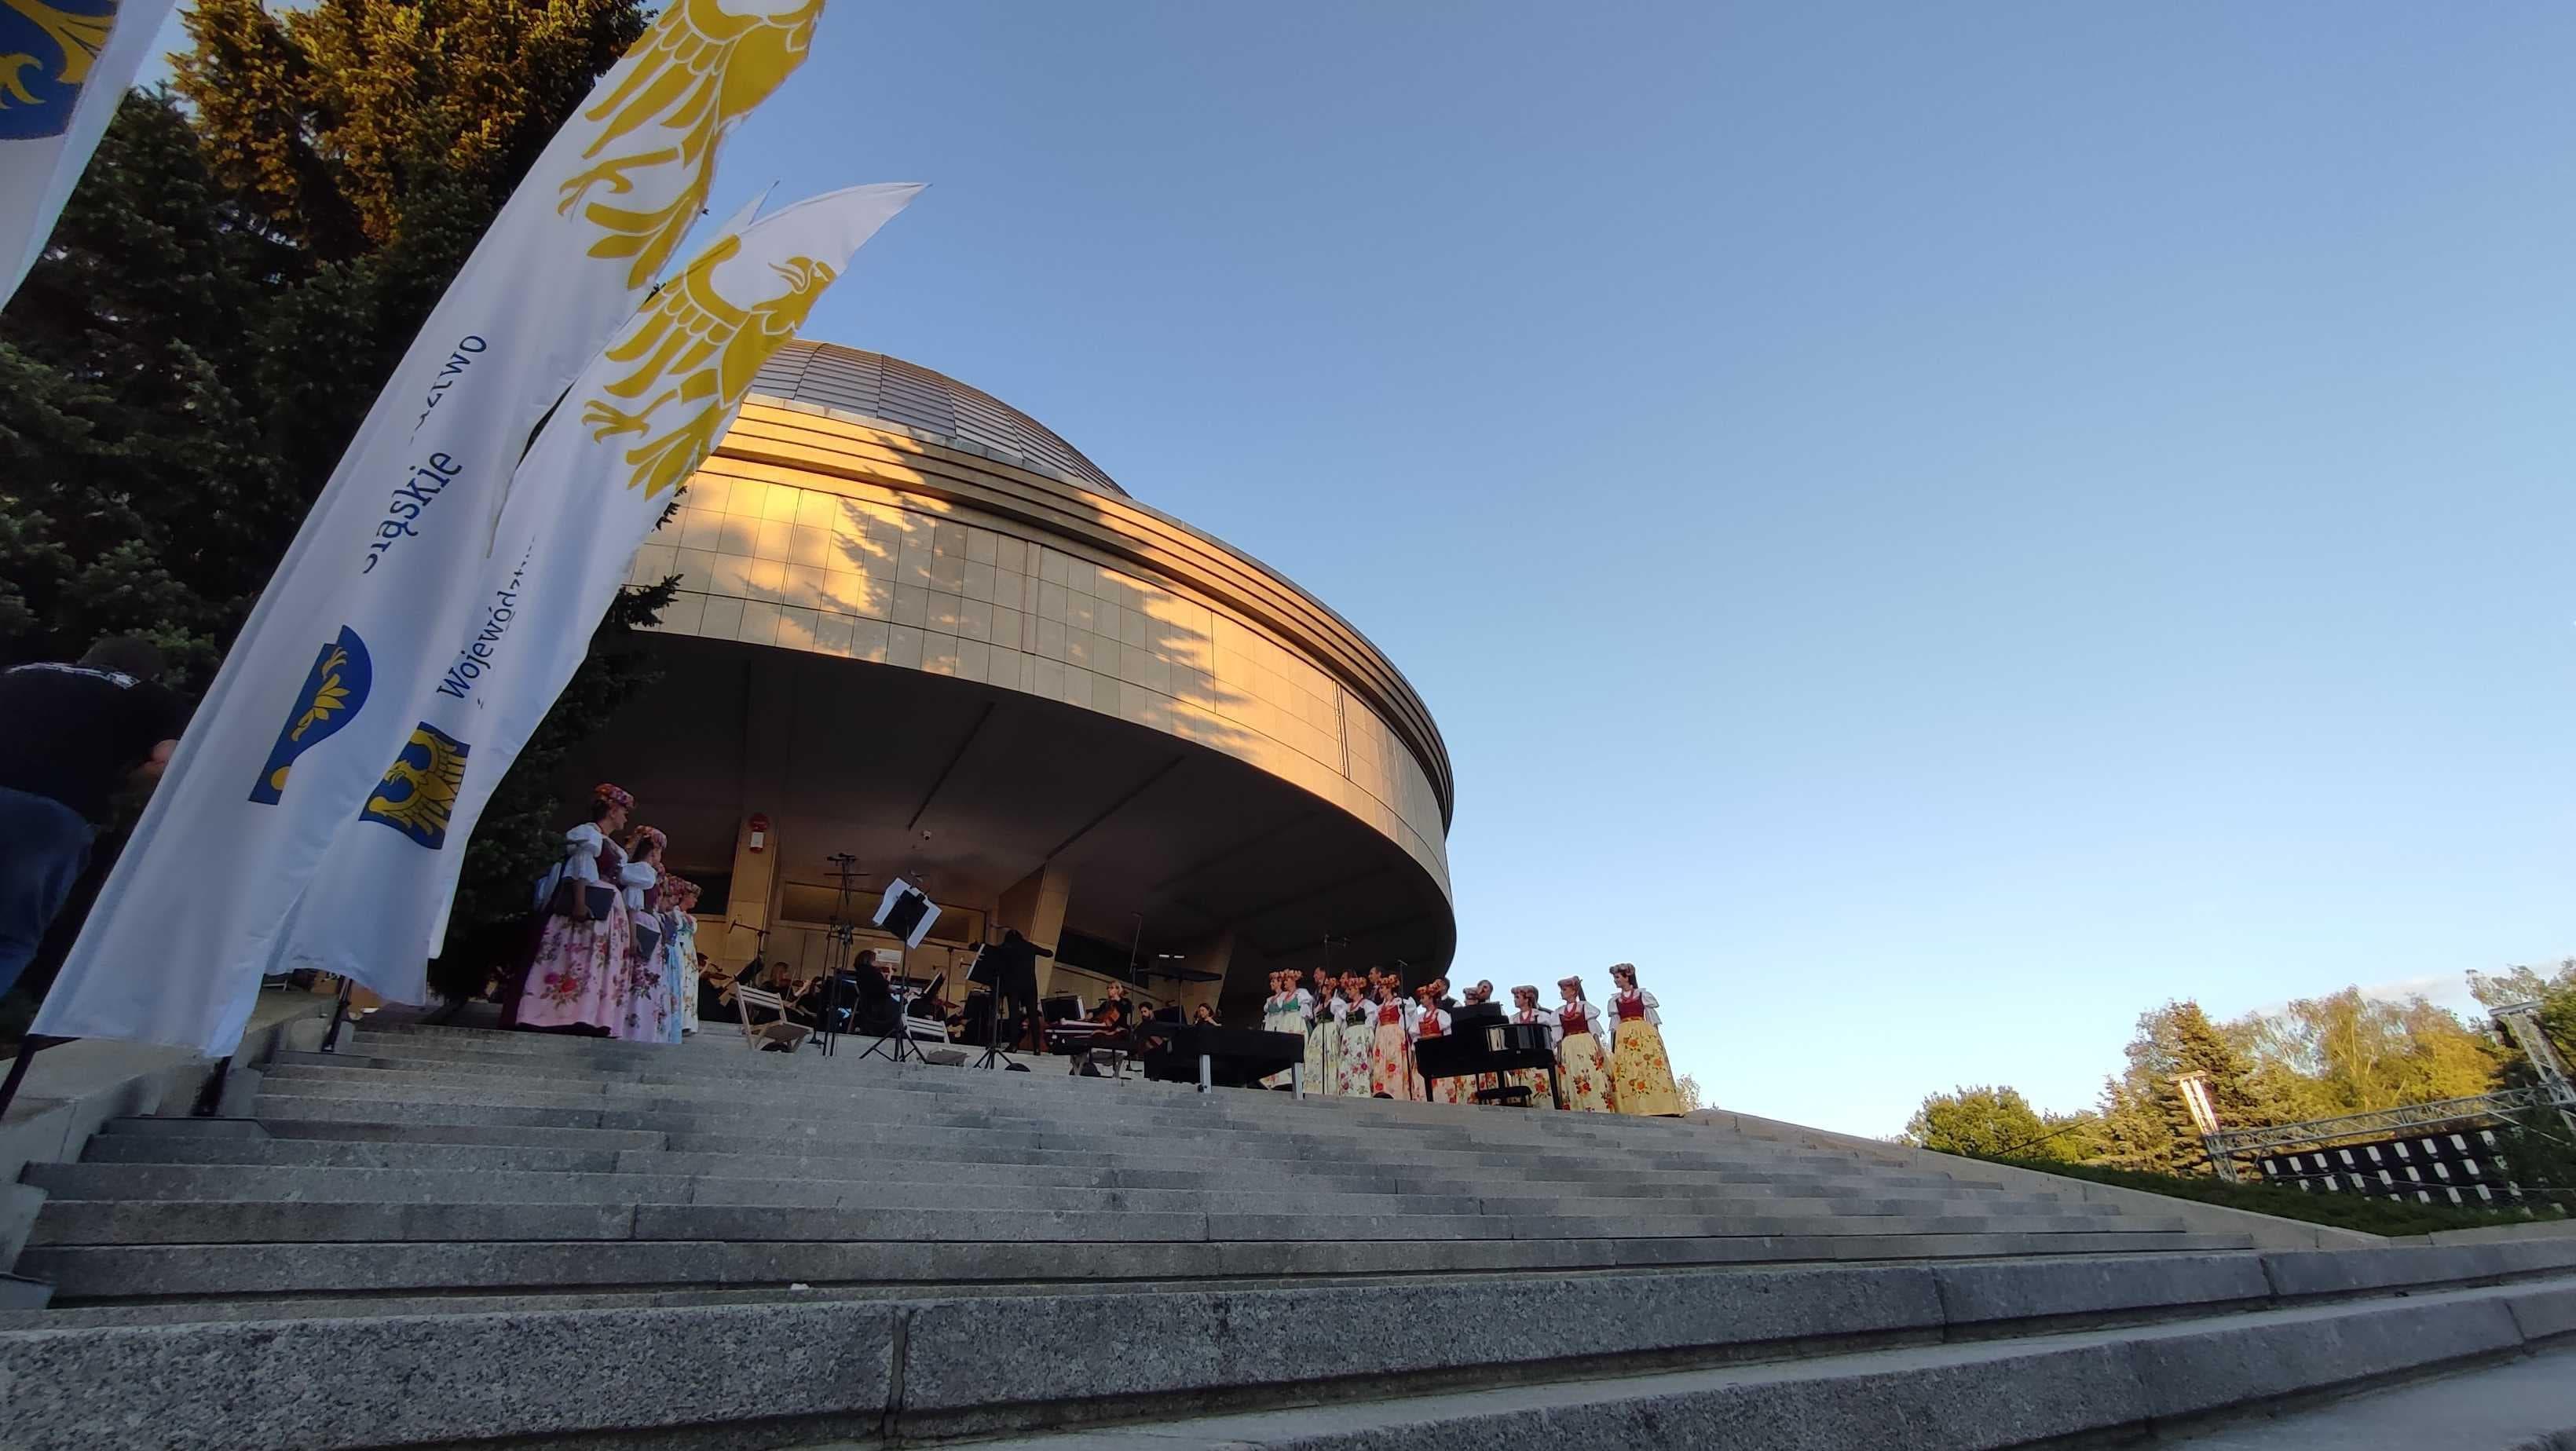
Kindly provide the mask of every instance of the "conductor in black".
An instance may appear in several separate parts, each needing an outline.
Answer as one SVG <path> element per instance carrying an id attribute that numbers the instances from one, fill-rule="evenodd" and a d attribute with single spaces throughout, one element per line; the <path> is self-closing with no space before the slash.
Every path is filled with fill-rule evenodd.
<path id="1" fill-rule="evenodd" d="M 1022 1032 L 1021 1023 L 1025 1020 L 1034 1052 L 1047 1052 L 1045 1023 L 1039 1010 L 1035 963 L 1038 957 L 1053 958 L 1053 951 L 1028 941 L 1017 929 L 1006 929 L 1001 942 L 985 949 L 992 968 L 996 999 L 1009 1008 L 1012 1025 L 1003 1042 L 1016 1042 Z"/>

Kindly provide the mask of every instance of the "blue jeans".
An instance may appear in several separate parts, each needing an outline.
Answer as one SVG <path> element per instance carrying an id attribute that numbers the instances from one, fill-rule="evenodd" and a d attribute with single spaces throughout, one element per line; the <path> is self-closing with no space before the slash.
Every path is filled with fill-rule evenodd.
<path id="1" fill-rule="evenodd" d="M 49 926 L 86 867 L 95 832 L 91 824 L 71 808 L 49 797 L 0 787 L 0 995 L 6 994 L 39 950 Z"/>

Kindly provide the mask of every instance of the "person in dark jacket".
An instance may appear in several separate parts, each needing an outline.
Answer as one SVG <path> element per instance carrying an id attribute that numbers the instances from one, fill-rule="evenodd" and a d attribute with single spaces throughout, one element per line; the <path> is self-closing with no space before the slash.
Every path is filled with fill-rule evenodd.
<path id="1" fill-rule="evenodd" d="M 117 638 L 97 642 L 77 663 L 29 663 L 0 672 L 0 994 L 6 994 L 35 955 L 87 864 L 97 828 L 109 818 L 115 799 L 129 782 L 155 783 L 175 750 L 185 715 L 176 697 L 154 681 L 163 668 L 159 650 L 141 639 Z"/>

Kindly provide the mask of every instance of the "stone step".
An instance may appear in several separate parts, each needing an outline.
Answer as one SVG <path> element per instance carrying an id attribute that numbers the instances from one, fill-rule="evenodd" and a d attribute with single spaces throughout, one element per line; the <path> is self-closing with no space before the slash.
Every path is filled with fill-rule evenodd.
<path id="1" fill-rule="evenodd" d="M 744 1090 L 705 1082 L 642 1082 L 584 1077 L 504 1077 L 486 1072 L 418 1072 L 320 1064 L 287 1064 L 267 1076 L 273 1090 L 335 1098 L 390 1098 L 413 1094 L 432 1101 L 449 1091 L 529 1095 L 509 1102 L 566 1109 L 665 1103 L 707 1113 L 738 1110 L 750 1116 L 791 1111 L 798 1116 L 865 1116 L 894 1124 L 1073 1124 L 1289 1134 L 1308 1139 L 1385 1139 L 1391 1133 L 1407 1142 L 1535 1147 L 1609 1155 L 1629 1150 L 1545 1131 L 1482 1131 L 1472 1124 L 1361 1124 L 1339 1115 L 1247 1116 L 1208 1110 L 1201 1100 L 1104 1100 L 1072 1117 L 1053 1104 L 891 1088 L 883 1091 L 829 1084 L 787 1095 L 747 1095 Z M 1738 1160 L 1777 1160 L 1777 1153 L 1763 1148 L 1751 1155 L 1726 1155 L 1713 1149 L 1689 1149 Z"/>
<path id="2" fill-rule="evenodd" d="M 703 1114 L 683 1110 L 532 1107 L 510 1101 L 506 1092 L 444 1094 L 432 1102 L 402 1097 L 332 1098 L 263 1090 L 256 1109 L 265 1123 L 332 1121 L 405 1131 L 425 1124 L 633 1130 L 713 1138 L 760 1152 L 795 1144 L 856 1154 L 938 1152 L 988 1162 L 1026 1152 L 1138 1157 L 1220 1151 L 1232 1162 L 1268 1160 L 1305 1165 L 1319 1162 L 1315 1146 L 1209 1128 L 1184 1128 L 1134 1136 L 1040 1125 L 1031 1129 L 947 1127 L 928 1133 L 915 1127 L 843 1120 Z M 1427 1169 L 1569 1172 L 1558 1176 L 1711 1173 L 1748 1182 L 1795 1183 L 1791 1175 L 1749 1168 L 1712 1168 L 1660 1159 L 1584 1161 L 1473 1148 L 1428 1149 L 1391 1153 L 1361 1142 L 1320 1161 L 1344 1165 L 1397 1163 Z M 2010 1193 L 1995 1186 L 1921 1176 L 1843 1179 L 1889 1189 L 1928 1187 L 1957 1197 L 2048 1202 L 2052 1194 Z M 936 1148 L 919 1143 L 925 1136 L 938 1140 Z"/>
<path id="3" fill-rule="evenodd" d="M 1723 1445 L 1743 1451 L 1783 1451 L 1883 1445 L 1902 1427 L 1906 1444 L 1973 1450 L 2101 1440 L 2350 1385 L 2520 1353 L 2576 1316 L 2576 1287 L 2453 1290 L 2404 1301 L 2263 1311 L 2189 1321 L 1954 1345 L 1919 1345 L 1771 1364 L 1727 1366 L 1158 1421 L 1146 1428 L 1029 1435 L 985 1441 L 996 1451 L 1134 1451 L 1149 1446 L 1257 1446 L 1269 1451 L 1356 1451 L 1393 1446 L 1473 1446 L 1500 1451 L 1547 1451 L 1566 1446 L 1675 1448 Z"/>
<path id="4" fill-rule="evenodd" d="M 928 1162 L 880 1155 L 812 1156 L 422 1143 L 394 1139 L 355 1141 L 142 1135 L 111 1132 L 91 1139 L 86 1165 L 199 1167 L 334 1168 L 594 1174 L 644 1174 L 959 1186 L 1002 1184 L 1101 1189 L 1276 1193 L 1284 1187 L 1323 1192 L 1602 1200 L 1681 1199 L 1698 1203 L 1760 1195 L 1800 1200 L 1981 1205 L 1989 1200 L 1953 1199 L 1857 1177 L 1839 1181 L 1648 1175 L 1608 1182 L 1517 1174 L 1511 1178 L 1421 1175 L 1381 1166 L 1344 1170 L 1303 1163 L 1281 1171 L 1240 1166 L 1223 1159 L 1170 1168 L 1158 1161 L 1055 1164 L 973 1161 Z M 60 1176 L 56 1165 L 44 1179 L 70 1198 L 116 1197 L 97 1186 L 115 1181 Z M 2107 1216 L 2108 1206 L 2049 1202 L 2053 1212 Z"/>
<path id="5" fill-rule="evenodd" d="M 484 1073 L 426 1074 L 319 1066 L 289 1066 L 271 1071 L 266 1081 L 270 1092 L 336 1099 L 394 1099 L 428 1103 L 506 1104 L 525 1107 L 620 1108 L 664 1107 L 707 1114 L 738 1114 L 745 1117 L 865 1118 L 890 1124 L 1163 1128 L 1173 1131 L 1287 1135 L 1313 1141 L 1383 1141 L 1393 1136 L 1405 1143 L 1538 1149 L 1597 1156 L 1626 1155 L 1629 1150 L 1546 1133 L 1479 1132 L 1455 1113 L 1449 1123 L 1368 1125 L 1329 1115 L 1304 1114 L 1255 1120 L 1211 1111 L 1188 1099 L 1176 1105 L 1106 1101 L 1071 1117 L 1053 1105 L 1012 1100 L 996 1102 L 950 1095 L 820 1089 L 776 1098 L 751 1098 L 731 1089 L 700 1084 L 637 1084 L 575 1079 L 520 1079 Z M 1717 1159 L 1776 1162 L 1782 1157 L 1768 1150 L 1737 1154 L 1703 1149 L 1690 1151 Z"/>
<path id="6" fill-rule="evenodd" d="M 1019 1237 L 1025 1222 L 998 1240 L 637 1240 L 239 1243 L 29 1247 L 20 1272 L 55 1283 L 58 1305 L 105 1300 L 516 1289 L 532 1294 L 607 1286 L 937 1284 L 1117 1279 L 1294 1278 L 1327 1266 L 1337 1273 L 1437 1275 L 1467 1272 L 1554 1273 L 1569 1270 L 1810 1260 L 1847 1262 L 2022 1255 L 2091 1255 L 2246 1248 L 2243 1236 L 2136 1230 L 1510 1239 L 1502 1238 L 1208 1240 L 1131 1237 L 1124 1242 L 1055 1242 Z M 634 1210 L 666 1224 L 682 1209 Z"/>
<path id="7" fill-rule="evenodd" d="M 1120 1245 L 1165 1240 L 1315 1244 L 1370 1240 L 1640 1240 L 1749 1237 L 2041 1235 L 2092 1231 L 2093 1223 L 2054 1218 L 1976 1215 L 1867 1214 L 1766 1206 L 1764 1212 L 1661 1214 L 1601 1212 L 1480 1213 L 1387 1199 L 1358 1204 L 1310 1199 L 1180 1196 L 1161 1201 L 1178 1207 L 1110 1206 L 1102 1195 L 1082 1207 L 1045 1207 L 1048 1191 L 978 1196 L 973 1205 L 907 1203 L 872 1186 L 855 1186 L 830 1203 L 785 1203 L 717 1188 L 712 1199 L 619 1201 L 601 1198 L 288 1200 L 53 1200 L 44 1207 L 30 1232 L 30 1247 L 156 1244 L 256 1244 L 554 1240 L 823 1241 L 1053 1242 Z M 2121 1233 L 2183 1232 L 2177 1219 L 2118 1221 Z"/>
<path id="8" fill-rule="evenodd" d="M 1203 1096 L 1184 1085 L 1073 1077 L 1060 1073 L 998 1074 L 934 1067 L 850 1071 L 833 1062 L 773 1055 L 717 1067 L 686 1049 L 642 1059 L 601 1062 L 521 1052 L 486 1053 L 443 1046 L 332 1055 L 281 1054 L 280 1066 L 361 1068 L 380 1065 L 390 1071 L 472 1072 L 494 1076 L 586 1083 L 602 1082 L 777 1089 L 792 1093 L 827 1092 L 902 1093 L 977 1102 L 1035 1105 L 1052 1114 L 1075 1102 L 1096 1106 L 1131 1105 L 1336 1122 L 1348 1119 L 1454 1127 L 1472 1124 L 1491 1131 L 1535 1123 L 1623 1137 L 1635 1131 L 1668 1137 L 1695 1136 L 1692 1126 L 1614 1116 L 1489 1109 L 1463 1115 L 1453 1106 L 1312 1097 L 1300 1103 L 1285 1093 L 1231 1090 Z"/>
<path id="9" fill-rule="evenodd" d="M 2509 1354 L 2576 1330 L 2576 1284 L 2562 1277 L 2459 1290 L 2457 1272 L 2513 1269 L 2482 1252 L 2439 1264 L 2403 1251 L 2341 1252 L 2306 1270 L 2347 1301 L 2298 1301 L 2281 1291 L 2273 1256 L 2247 1254 L 1555 1274 L 1540 1288 L 1511 1275 L 1323 1286 L 1159 1285 L 1149 1294 L 1030 1292 L 557 1310 L 527 1304 L 454 1313 L 0 1330 L 0 1382 L 10 1385 L 11 1446 L 40 1451 L 141 1443 L 183 1451 L 315 1448 L 731 1434 L 757 1422 L 768 1445 L 1035 1433 L 1066 1420 L 1129 1422 L 1035 1442 L 1098 1451 L 1202 1445 L 1459 1446 L 2002 1447 L 2055 1438 L 2117 1439 L 2144 1426 L 2482 1355 Z M 1391 1399 L 1397 1392 L 1467 1380 L 1479 1389 L 1438 1399 Z M 1213 1403 L 1248 1409 L 1222 1423 L 1172 1419 Z"/>
<path id="10" fill-rule="evenodd" d="M 1078 1077 L 1056 1067 L 1060 1059 L 1032 1060 L 1039 1071 L 1006 1074 L 910 1063 L 898 1068 L 875 1058 L 710 1053 L 696 1043 L 676 1049 L 647 1045 L 542 1040 L 544 1035 L 499 1034 L 465 1044 L 438 1030 L 403 1035 L 391 1046 L 363 1033 L 349 1056 L 438 1057 L 574 1069 L 603 1078 L 638 1071 L 670 1080 L 717 1077 L 808 1086 L 836 1083 L 1061 1103 L 1073 1100 L 1100 1102 L 1147 1097 L 1220 1104 L 1242 1112 L 1321 1112 L 1357 1114 L 1383 1120 L 1452 1124 L 1467 1119 L 1494 1125 L 1520 1121 L 1583 1123 L 1596 1132 L 1618 1135 L 1698 1136 L 1698 1125 L 1614 1115 L 1488 1110 L 1461 1116 L 1457 1106 L 1375 1100 L 1311 1097 L 1300 1104 L 1283 1092 L 1230 1090 L 1202 1097 L 1189 1085 Z M 312 1055 L 299 1055 L 286 1061 L 308 1061 Z"/>
<path id="11" fill-rule="evenodd" d="M 394 1074 L 327 1066 L 283 1068 L 269 1074 L 268 1089 L 281 1096 L 328 1098 L 339 1101 L 425 1101 L 586 1108 L 612 1105 L 630 1110 L 667 1110 L 708 1113 L 701 1100 L 660 1090 L 587 1083 L 558 1094 L 551 1087 L 535 1090 L 543 1096 L 497 1100 L 490 1093 L 528 1091 L 529 1084 L 497 1085 L 487 1077 Z M 946 1128 L 1063 1132 L 1063 1121 L 1030 1106 L 906 1111 L 899 1116 L 882 1112 L 884 1104 L 861 1096 L 842 1100 L 870 1111 L 880 1122 L 899 1123 L 907 1130 Z M 1077 1127 L 1096 1133 L 1127 1125 L 1184 1138 L 1248 1133 L 1276 1139 L 1278 1130 L 1250 1131 L 1222 1122 L 1211 1123 L 1206 1113 L 1113 1106 L 1103 1114 L 1087 1116 Z M 1783 1160 L 1773 1152 L 1654 1155 L 1655 1161 L 1742 1170 L 1775 1169 Z M 1460 1134 L 1442 1140 L 1451 1151 L 1509 1149 L 1517 1145 L 1510 1137 Z M 790 1121 L 842 1119 L 826 1109 L 832 1097 L 796 1101 Z M 1633 1167 L 1637 1156 L 1619 1150 L 1596 1150 L 1589 1158 L 1606 1166 Z M 1364 1135 L 1346 1129 L 1332 1133 L 1317 1130 L 1296 1133 L 1301 1144 Z M 775 1108 L 740 1108 L 745 1120 L 768 1121 L 783 1117 Z M 389 1088 L 394 1084 L 440 1091 L 430 1096 Z M 439 1095 L 452 1088 L 472 1096 L 458 1100 Z M 729 1114 L 737 1106 L 732 1098 L 719 1096 Z M 333 1085 L 328 1093 L 310 1085 Z"/>
<path id="12" fill-rule="evenodd" d="M 1283 1212 L 1480 1214 L 1478 1196 L 1346 1193 L 1305 1186 L 1290 1194 L 1186 1188 L 1142 1189 L 993 1182 L 966 1184 L 854 1178 L 751 1177 L 720 1173 L 505 1171 L 387 1168 L 303 1168 L 281 1171 L 248 1167 L 72 1165 L 29 1167 L 24 1181 L 46 1188 L 56 1202 L 151 1200 L 462 1203 L 659 1203 L 936 1209 L 965 1203 L 994 1208 L 1247 1211 L 1273 1205 Z"/>
<path id="13" fill-rule="evenodd" d="M 877 1209 L 983 1208 L 1338 1215 L 1603 1216 L 1674 1214 L 1752 1223 L 1846 1217 L 1933 1220 L 1976 1217 L 1976 1206 L 1910 1197 L 1702 1196 L 1673 1201 L 1507 1192 L 1488 1195 L 1346 1191 L 1294 1179 L 1252 1191 L 1193 1186 L 1157 1189 L 1023 1184 L 890 1181 L 879 1177 L 822 1179 L 791 1175 L 753 1177 L 723 1171 L 697 1173 L 434 1170 L 330 1167 L 283 1170 L 245 1166 L 30 1165 L 23 1180 L 49 1193 L 48 1215 L 69 1215 L 94 1202 L 168 1200 L 308 1203 L 680 1204 Z M 2050 1213 L 2024 1217 L 2049 1221 L 2099 1220 L 2100 1214 Z M 57 1235 L 49 1243 L 90 1243 Z"/>

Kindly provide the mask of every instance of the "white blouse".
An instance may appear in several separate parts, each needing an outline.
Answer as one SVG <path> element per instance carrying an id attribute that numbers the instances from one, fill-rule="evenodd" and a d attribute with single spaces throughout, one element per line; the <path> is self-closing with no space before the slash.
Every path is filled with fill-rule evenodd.
<path id="1" fill-rule="evenodd" d="M 659 873 L 649 864 L 631 860 L 621 868 L 620 880 L 625 890 L 625 898 L 630 911 L 641 911 L 645 907 L 645 893 L 659 881 Z"/>
<path id="2" fill-rule="evenodd" d="M 597 861 L 606 840 L 595 824 L 583 823 L 566 832 L 567 857 L 564 869 L 574 880 L 596 883 L 599 879 Z"/>
<path id="3" fill-rule="evenodd" d="M 1558 1010 L 1559 1027 L 1558 1038 L 1560 1045 L 1565 1035 L 1564 1019 L 1567 1014 L 1578 1014 L 1585 1019 L 1588 1031 L 1596 1038 L 1601 1053 L 1606 1057 L 1614 1050 L 1615 1024 L 1600 1008 L 1586 1001 L 1579 1000 L 1561 1004 Z"/>
<path id="4" fill-rule="evenodd" d="M 599 879 L 597 863 L 605 838 L 594 824 L 584 823 L 565 832 L 566 857 L 538 880 L 535 896 L 535 910 L 544 912 L 555 888 L 564 879 L 596 883 Z"/>

